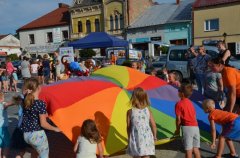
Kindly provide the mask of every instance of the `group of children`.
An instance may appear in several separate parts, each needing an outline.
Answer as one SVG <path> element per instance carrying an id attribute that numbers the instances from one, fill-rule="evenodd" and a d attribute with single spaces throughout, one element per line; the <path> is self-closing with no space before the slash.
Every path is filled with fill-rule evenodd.
<path id="1" fill-rule="evenodd" d="M 22 132 L 22 136 L 24 141 L 36 150 L 40 158 L 47 158 L 49 155 L 49 149 L 47 137 L 43 129 L 51 130 L 57 132 L 61 130 L 47 122 L 47 114 L 45 102 L 39 99 L 38 97 L 41 90 L 41 86 L 36 78 L 29 78 L 24 81 L 23 90 L 23 97 L 20 109 L 22 108 L 22 114 L 20 113 L 21 120 L 19 124 L 19 127 Z M 157 139 L 157 135 L 156 124 L 149 108 L 150 102 L 147 93 L 142 88 L 138 87 L 133 91 L 130 103 L 132 107 L 127 113 L 127 126 L 128 142 L 127 153 L 134 157 L 148 158 L 152 155 L 155 155 L 155 147 L 154 143 Z M 184 147 L 186 151 L 186 157 L 188 158 L 192 157 L 192 153 L 198 158 L 200 157 L 199 146 L 200 148 L 200 137 L 195 108 L 189 98 L 192 94 L 193 89 L 191 84 L 182 84 L 179 89 L 179 95 L 180 99 L 175 106 L 176 120 L 176 129 L 175 134 L 179 136 L 181 127 L 184 143 Z M 222 132 L 219 137 L 218 149 L 216 158 L 220 158 L 223 152 L 225 139 L 230 149 L 230 157 L 238 157 L 235 150 L 232 140 L 240 140 L 240 117 L 236 114 L 215 109 L 215 104 L 213 100 L 208 99 L 203 102 L 203 108 L 206 113 L 209 113 L 209 119 L 211 127 L 212 141 L 211 148 L 215 148 L 217 136 L 216 137 L 215 123 L 221 124 L 223 128 Z M 81 134 L 78 138 L 74 147 L 74 150 L 77 154 L 77 158 L 96 158 L 96 149 L 98 149 L 100 157 L 103 157 L 103 149 L 101 145 L 102 138 L 94 120 L 88 119 L 83 122 L 81 129 Z M 8 122 L 6 108 L 14 103 L 4 103 L 4 94 L 0 92 L 0 150 L 1 152 L 0 157 L 6 157 L 10 143 L 10 137 L 7 126 Z M 17 140 L 13 140 L 13 145 Z M 22 157 L 22 153 L 17 156 Z"/>

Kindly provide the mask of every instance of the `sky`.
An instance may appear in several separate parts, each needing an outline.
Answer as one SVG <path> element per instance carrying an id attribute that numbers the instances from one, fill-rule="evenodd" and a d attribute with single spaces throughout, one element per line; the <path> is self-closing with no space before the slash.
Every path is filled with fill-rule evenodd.
<path id="1" fill-rule="evenodd" d="M 52 11 L 58 7 L 58 3 L 65 3 L 70 5 L 74 1 L 72 0 L 0 0 L 0 7 L 1 5 L 0 14 L 0 35 L 7 34 L 15 34 L 17 29 L 30 22 L 46 14 L 47 13 Z M 171 3 L 177 1 L 175 0 L 156 0 L 157 2 L 162 3 Z"/>

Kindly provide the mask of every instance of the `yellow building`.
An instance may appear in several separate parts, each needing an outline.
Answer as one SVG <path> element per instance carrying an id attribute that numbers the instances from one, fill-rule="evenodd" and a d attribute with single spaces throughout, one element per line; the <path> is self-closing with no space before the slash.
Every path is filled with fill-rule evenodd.
<path id="1" fill-rule="evenodd" d="M 71 37 L 72 40 L 81 38 L 85 36 L 91 32 L 107 32 L 107 33 L 119 36 L 124 36 L 124 29 L 146 9 L 153 4 L 152 0 L 74 0 L 73 5 L 70 9 L 71 17 L 71 30 L 72 28 Z"/>
<path id="2" fill-rule="evenodd" d="M 220 40 L 224 40 L 229 48 L 233 54 L 240 54 L 239 50 L 240 44 L 240 0 L 230 0 L 226 1 L 220 0 L 208 0 L 210 1 L 202 0 L 196 0 L 194 5 L 193 20 L 193 27 L 194 43 L 195 45 L 208 44 L 213 44 Z"/>

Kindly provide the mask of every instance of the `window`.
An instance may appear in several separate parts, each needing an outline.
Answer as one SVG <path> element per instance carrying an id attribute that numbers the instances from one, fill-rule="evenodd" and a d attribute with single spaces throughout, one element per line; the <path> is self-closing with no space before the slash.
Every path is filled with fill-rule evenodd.
<path id="1" fill-rule="evenodd" d="M 47 32 L 47 43 L 52 43 L 53 41 L 53 33 L 51 32 Z"/>
<path id="2" fill-rule="evenodd" d="M 99 19 L 95 19 L 95 32 L 100 32 L 100 24 Z"/>
<path id="3" fill-rule="evenodd" d="M 87 20 L 86 23 L 86 32 L 89 33 L 91 32 L 91 24 L 90 20 Z"/>
<path id="4" fill-rule="evenodd" d="M 124 28 L 124 24 L 123 15 L 121 13 L 120 18 L 120 29 L 123 29 Z"/>
<path id="5" fill-rule="evenodd" d="M 34 34 L 29 34 L 29 43 L 31 44 L 35 44 L 35 41 Z"/>
<path id="6" fill-rule="evenodd" d="M 81 21 L 78 21 L 78 32 L 83 32 L 82 23 Z"/>
<path id="7" fill-rule="evenodd" d="M 119 20 L 118 15 L 115 15 L 115 30 L 118 30 L 119 28 Z"/>
<path id="8" fill-rule="evenodd" d="M 219 29 L 219 19 L 209 19 L 211 20 L 207 20 L 206 19 L 204 28 L 205 30 L 203 31 L 218 31 Z"/>
<path id="9" fill-rule="evenodd" d="M 188 50 L 171 50 L 169 57 L 169 60 L 176 61 L 187 61 L 186 55 L 187 51 Z"/>
<path id="10" fill-rule="evenodd" d="M 63 41 L 64 41 L 68 40 L 68 32 L 69 31 L 66 30 L 62 31 L 62 37 Z"/>
<path id="11" fill-rule="evenodd" d="M 110 30 L 114 30 L 114 22 L 112 14 L 110 17 Z"/>

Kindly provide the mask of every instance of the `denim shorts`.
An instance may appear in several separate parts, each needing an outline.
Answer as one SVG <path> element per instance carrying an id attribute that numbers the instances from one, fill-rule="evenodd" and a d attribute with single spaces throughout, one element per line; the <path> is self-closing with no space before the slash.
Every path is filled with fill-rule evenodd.
<path id="1" fill-rule="evenodd" d="M 44 130 L 39 130 L 41 131 L 28 132 L 24 132 L 24 138 L 25 142 L 32 146 L 38 153 L 39 154 L 39 158 L 48 158 L 49 156 L 49 147 L 47 138 L 45 133 Z"/>
<path id="2" fill-rule="evenodd" d="M 10 145 L 10 135 L 8 129 L 8 127 L 1 127 L 0 130 L 0 148 L 8 148 Z"/>

